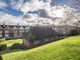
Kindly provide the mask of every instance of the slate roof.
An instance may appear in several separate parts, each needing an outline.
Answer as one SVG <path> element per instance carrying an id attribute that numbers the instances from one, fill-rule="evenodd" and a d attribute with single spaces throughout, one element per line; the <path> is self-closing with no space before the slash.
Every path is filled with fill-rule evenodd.
<path id="1" fill-rule="evenodd" d="M 35 39 L 36 40 L 40 40 L 53 37 L 59 36 L 57 35 L 59 34 L 50 27 L 46 27 L 34 26 L 36 27 L 31 27 L 29 31 L 23 34 L 23 38 L 26 38 L 24 39 L 31 41 L 29 40 L 33 40 L 31 38 Z"/>

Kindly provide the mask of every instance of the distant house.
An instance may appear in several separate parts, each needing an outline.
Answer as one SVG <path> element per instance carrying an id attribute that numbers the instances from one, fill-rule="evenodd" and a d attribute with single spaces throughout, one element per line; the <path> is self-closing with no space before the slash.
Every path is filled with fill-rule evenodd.
<path id="1" fill-rule="evenodd" d="M 36 27 L 31 27 L 29 31 L 23 34 L 23 44 L 27 47 L 29 48 L 32 47 L 44 44 L 44 43 L 52 41 L 51 40 L 51 39 L 58 36 L 58 33 L 54 31 L 51 27 L 46 27 L 34 26 Z"/>
<path id="2" fill-rule="evenodd" d="M 16 24 L 18 25 L 11 25 L 7 24 L 9 25 L 3 24 L 1 25 L 0 26 L 0 38 L 11 38 L 22 37 L 22 35 L 23 33 L 28 31 L 28 28 L 25 24 L 24 26 L 20 25 Z"/>

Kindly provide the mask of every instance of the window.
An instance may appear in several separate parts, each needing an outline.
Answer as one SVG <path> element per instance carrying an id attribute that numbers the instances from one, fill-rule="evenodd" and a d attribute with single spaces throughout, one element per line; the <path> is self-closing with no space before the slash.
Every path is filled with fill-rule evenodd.
<path id="1" fill-rule="evenodd" d="M 9 34 L 5 34 L 5 37 L 9 37 Z"/>
<path id="2" fill-rule="evenodd" d="M 9 30 L 5 30 L 5 33 L 9 33 Z"/>
<path id="3" fill-rule="evenodd" d="M 2 30 L 0 30 L 0 35 L 2 32 Z"/>
<path id="4" fill-rule="evenodd" d="M 33 45 L 34 44 L 39 44 L 40 42 L 41 41 L 38 40 L 34 41 Z"/>

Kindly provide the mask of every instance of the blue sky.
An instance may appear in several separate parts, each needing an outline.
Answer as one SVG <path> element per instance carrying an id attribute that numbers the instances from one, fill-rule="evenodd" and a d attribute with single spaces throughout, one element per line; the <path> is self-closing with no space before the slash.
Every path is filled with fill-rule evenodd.
<path id="1" fill-rule="evenodd" d="M 0 0 L 0 2 L 3 2 L 7 5 L 5 7 L 1 8 L 0 7 L 0 11 L 14 16 L 19 16 L 23 15 L 23 11 L 18 10 L 20 9 L 12 8 L 14 7 L 10 4 L 14 2 L 15 3 L 19 3 L 17 2 L 22 1 L 20 0 Z M 23 4 L 24 3 L 27 2 L 32 1 L 30 0 L 22 0 Z M 39 13 L 36 11 L 32 11 L 34 12 L 29 11 L 28 13 L 33 13 L 31 14 Z M 58 0 L 54 0 L 55 2 L 55 4 L 61 2 Z M 49 0 L 38 0 L 41 1 L 47 2 Z M 53 5 L 53 0 L 52 0 L 51 5 Z"/>
<path id="2" fill-rule="evenodd" d="M 1 8 L 0 7 L 0 12 L 2 12 L 15 16 L 19 16 L 23 15 L 23 12 L 18 9 L 15 8 L 10 4 L 14 2 L 16 4 L 20 1 L 24 4 L 24 3 L 29 2 L 32 0 L 0 0 L 0 2 L 3 2 L 7 5 L 5 7 Z M 33 11 L 32 13 L 34 13 Z"/>
<path id="3" fill-rule="evenodd" d="M 23 14 L 24 13 L 20 11 L 12 8 L 8 6 L 6 7 L 5 7 L 2 9 L 0 9 L 1 12 L 6 12 L 4 13 L 10 14 L 14 16 L 19 16 Z"/>
<path id="4" fill-rule="evenodd" d="M 11 15 L 16 16 L 20 16 L 24 14 L 23 11 L 18 10 L 20 9 L 12 8 L 14 7 L 10 4 L 14 2 L 15 3 L 20 2 L 18 1 L 22 1 L 20 0 L 0 0 L 0 2 L 3 2 L 7 5 L 5 7 L 1 8 L 0 9 L 1 12 L 4 12 Z M 51 5 L 53 6 L 58 5 L 67 4 L 69 2 L 66 0 L 52 0 Z M 31 0 L 22 0 L 23 3 L 23 4 L 30 1 Z M 29 11 L 28 13 L 33 13 L 34 14 L 38 12 L 36 11 L 32 11 L 34 12 Z M 43 0 L 45 2 L 49 0 Z M 40 0 L 40 1 L 41 1 L 42 0 Z M 66 3 L 66 1 L 67 1 L 67 2 Z"/>
<path id="5" fill-rule="evenodd" d="M 2 12 L 15 16 L 19 16 L 23 14 L 23 12 L 12 7 L 10 3 L 12 2 L 9 0 L 0 0 L 0 2 L 3 2 L 7 5 L 5 7 L 1 8 L 0 7 L 0 12 Z M 16 2 L 19 0 L 14 0 Z"/>
<path id="6" fill-rule="evenodd" d="M 0 24 L 4 22 L 7 24 L 19 24 L 17 23 L 22 24 L 28 24 L 29 21 L 34 21 L 36 24 L 36 20 L 42 20 L 40 21 L 44 20 L 48 20 L 47 24 L 48 22 L 51 23 L 52 23 L 55 17 L 58 18 L 63 19 L 65 22 L 64 17 L 66 19 L 68 18 L 64 16 L 68 16 L 66 15 L 69 14 L 69 13 L 74 11 L 76 6 L 77 7 L 78 7 L 79 10 L 80 8 L 80 6 L 77 6 L 75 3 L 75 1 L 78 1 L 76 0 L 0 0 Z M 56 19 L 55 23 L 53 24 L 58 24 L 61 20 L 60 21 Z"/>

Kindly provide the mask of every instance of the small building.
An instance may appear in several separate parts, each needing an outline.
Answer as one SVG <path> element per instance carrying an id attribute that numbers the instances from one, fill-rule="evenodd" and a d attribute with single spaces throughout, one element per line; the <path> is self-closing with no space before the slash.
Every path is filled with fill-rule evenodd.
<path id="1" fill-rule="evenodd" d="M 58 37 L 58 33 L 54 31 L 51 27 L 46 27 L 34 26 L 35 27 L 30 27 L 30 30 L 27 32 L 23 34 L 23 45 L 24 45 L 29 48 L 32 47 L 38 46 L 52 41 L 54 40 L 52 38 Z"/>

